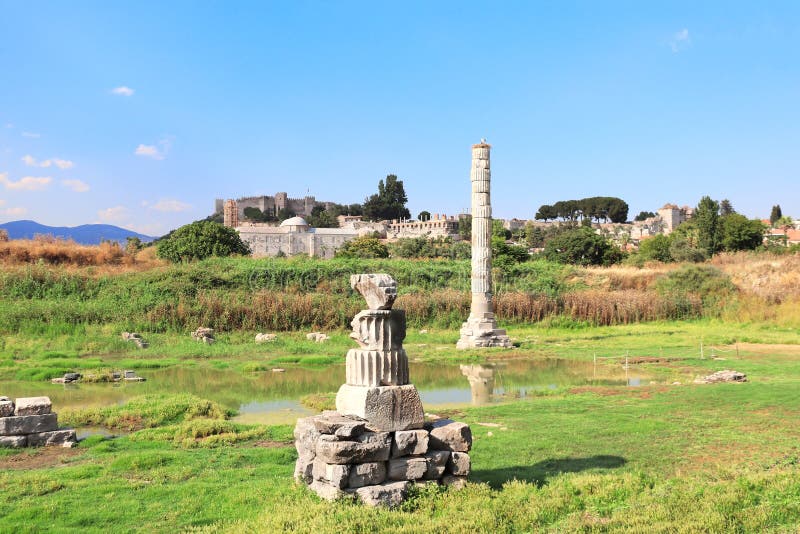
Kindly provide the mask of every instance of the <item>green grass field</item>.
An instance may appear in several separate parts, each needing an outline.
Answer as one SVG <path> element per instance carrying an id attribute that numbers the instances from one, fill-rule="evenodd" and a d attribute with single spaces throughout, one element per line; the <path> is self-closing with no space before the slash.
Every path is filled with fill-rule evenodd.
<path id="1" fill-rule="evenodd" d="M 525 532 L 548 531 L 731 532 L 794 531 L 800 523 L 800 424 L 800 332 L 764 324 L 736 325 L 704 320 L 611 327 L 572 328 L 512 327 L 510 333 L 521 345 L 512 351 L 490 351 L 487 357 L 564 358 L 587 360 L 597 357 L 640 357 L 657 384 L 638 387 L 581 387 L 493 406 L 456 408 L 444 413 L 472 424 L 474 436 L 472 482 L 466 490 L 421 489 L 397 511 L 374 510 L 347 503 L 326 504 L 291 480 L 295 454 L 289 426 L 270 427 L 237 425 L 220 420 L 223 412 L 169 397 L 154 401 L 148 410 L 135 404 L 91 421 L 105 425 L 125 408 L 124 421 L 140 413 L 149 428 L 115 439 L 92 437 L 73 450 L 0 451 L 0 532 L 86 531 L 323 532 L 390 530 L 400 532 Z M 328 345 L 310 345 L 292 333 L 280 344 L 253 349 L 249 334 L 239 333 L 207 348 L 173 336 L 158 340 L 165 348 L 136 352 L 123 345 L 114 353 L 98 356 L 75 346 L 71 359 L 89 364 L 151 359 L 173 365 L 209 365 L 225 360 L 236 368 L 250 362 L 298 356 L 300 366 L 304 354 L 338 358 L 350 344 L 342 332 Z M 455 334 L 449 331 L 412 332 L 406 343 L 410 356 L 444 362 L 481 359 L 485 356 L 454 351 Z M 730 367 L 749 374 L 746 384 L 692 385 L 694 375 Z M 35 357 L 43 347 L 30 347 L 30 357 L 13 361 L 22 368 L 60 359 Z M 190 419 L 199 415 L 217 419 Z"/>

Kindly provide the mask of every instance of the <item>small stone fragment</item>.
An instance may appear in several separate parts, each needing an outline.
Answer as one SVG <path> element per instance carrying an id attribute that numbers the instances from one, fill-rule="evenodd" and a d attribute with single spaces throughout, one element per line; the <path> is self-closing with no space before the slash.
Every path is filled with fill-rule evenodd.
<path id="1" fill-rule="evenodd" d="M 746 375 L 743 373 L 731 370 L 722 370 L 703 377 L 699 378 L 694 381 L 696 383 L 705 384 L 723 382 L 735 382 L 739 383 L 747 381 Z"/>
<path id="2" fill-rule="evenodd" d="M 394 440 L 392 446 L 392 458 L 404 456 L 425 454 L 427 452 L 429 440 L 427 430 L 422 429 L 418 430 L 395 431 L 394 435 Z"/>
<path id="3" fill-rule="evenodd" d="M 51 413 L 51 402 L 49 397 L 42 396 L 40 397 L 29 397 L 17 398 L 16 401 L 15 416 L 44 415 Z"/>
<path id="4" fill-rule="evenodd" d="M 444 473 L 451 453 L 448 451 L 430 451 L 425 456 L 427 464 L 427 469 L 423 478 L 427 480 L 438 480 Z"/>
<path id="5" fill-rule="evenodd" d="M 330 340 L 329 336 L 324 333 L 320 332 L 313 332 L 306 334 L 306 339 L 312 341 L 320 343 Z"/>
<path id="6" fill-rule="evenodd" d="M 27 443 L 27 437 L 23 435 L 21 436 L 0 436 L 0 448 L 18 448 L 25 447 Z"/>
<path id="7" fill-rule="evenodd" d="M 257 333 L 255 336 L 255 342 L 259 344 L 264 343 L 273 342 L 277 340 L 277 335 L 270 333 Z"/>
<path id="8" fill-rule="evenodd" d="M 311 484 L 313 481 L 313 473 L 314 455 L 306 454 L 299 455 L 295 465 L 294 478 L 297 483 Z"/>
<path id="9" fill-rule="evenodd" d="M 351 488 L 363 487 L 382 483 L 386 478 L 386 462 L 369 462 L 367 463 L 355 464 L 350 466 L 350 472 L 347 485 Z"/>
<path id="10" fill-rule="evenodd" d="M 465 476 L 469 475 L 471 467 L 471 460 L 468 454 L 461 452 L 451 452 L 449 460 L 447 464 L 447 469 L 450 474 L 458 476 Z"/>
<path id="11" fill-rule="evenodd" d="M 397 283 L 389 274 L 355 274 L 350 277 L 351 288 L 355 290 L 365 298 L 369 309 L 374 310 L 386 310 L 391 309 L 393 304 L 397 297 Z"/>
<path id="12" fill-rule="evenodd" d="M 345 417 L 335 412 L 328 411 L 314 418 L 314 424 L 317 431 L 323 434 L 332 434 L 341 439 L 345 439 L 354 438 L 363 433 L 366 427 L 366 421 L 355 420 L 351 418 Z"/>
<path id="13" fill-rule="evenodd" d="M 402 503 L 406 496 L 410 485 L 408 481 L 400 481 L 398 482 L 389 482 L 382 484 L 362 487 L 355 490 L 356 497 L 364 504 L 370 506 L 385 506 L 391 508 L 396 506 Z"/>
<path id="14" fill-rule="evenodd" d="M 461 452 L 468 452 L 472 444 L 472 435 L 469 426 L 461 422 L 457 422 L 447 419 L 442 419 L 430 423 L 426 423 L 425 428 L 429 430 L 429 448 L 432 450 L 445 450 Z"/>
<path id="15" fill-rule="evenodd" d="M 465 487 L 467 482 L 467 477 L 463 476 L 445 475 L 442 479 L 442 484 L 446 485 L 455 489 L 461 489 Z"/>
<path id="16" fill-rule="evenodd" d="M 28 446 L 32 447 L 43 446 L 63 445 L 64 443 L 77 441 L 75 430 L 69 429 L 35 433 L 28 435 Z"/>
<path id="17" fill-rule="evenodd" d="M 324 500 L 331 501 L 344 497 L 347 494 L 339 488 L 322 481 L 314 480 L 308 487 Z"/>
<path id="18" fill-rule="evenodd" d="M 0 417 L 8 417 L 14 415 L 15 406 L 14 402 L 7 397 L 0 397 Z"/>
<path id="19" fill-rule="evenodd" d="M 331 485 L 338 488 L 342 488 L 346 487 L 350 469 L 348 465 L 328 464 L 317 458 L 313 463 L 312 475 L 315 480 L 320 480 L 325 481 Z"/>
<path id="20" fill-rule="evenodd" d="M 426 458 L 422 457 L 411 457 L 409 458 L 397 458 L 389 460 L 388 464 L 387 475 L 387 479 L 400 481 L 405 480 L 415 480 L 423 478 L 428 468 Z"/>

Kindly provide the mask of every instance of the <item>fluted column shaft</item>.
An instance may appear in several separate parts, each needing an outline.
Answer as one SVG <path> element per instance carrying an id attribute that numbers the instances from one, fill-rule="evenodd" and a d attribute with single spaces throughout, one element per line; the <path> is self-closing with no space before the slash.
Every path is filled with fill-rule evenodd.
<path id="1" fill-rule="evenodd" d="M 482 317 L 487 313 L 492 313 L 491 250 L 492 221 L 491 216 L 490 189 L 491 172 L 490 167 L 490 145 L 483 143 L 472 146 L 472 162 L 470 175 L 472 187 L 472 265 L 471 288 L 472 295 L 471 312 L 471 317 Z"/>

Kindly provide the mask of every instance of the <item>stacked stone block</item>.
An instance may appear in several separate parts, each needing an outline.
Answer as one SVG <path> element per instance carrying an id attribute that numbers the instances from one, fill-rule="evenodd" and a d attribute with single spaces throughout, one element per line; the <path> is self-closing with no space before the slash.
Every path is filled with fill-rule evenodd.
<path id="1" fill-rule="evenodd" d="M 425 428 L 412 430 L 382 431 L 371 426 L 369 422 L 353 416 L 344 416 L 332 410 L 319 415 L 298 420 L 294 433 L 298 457 L 295 469 L 296 480 L 307 485 L 323 499 L 355 498 L 367 505 L 394 506 L 402 502 L 412 484 L 431 483 L 463 486 L 471 467 L 469 452 L 472 442 L 471 431 L 466 424 L 443 419 L 425 424 Z"/>
<path id="2" fill-rule="evenodd" d="M 77 442 L 75 431 L 71 429 L 58 429 L 57 414 L 52 412 L 51 400 L 47 397 L 40 397 L 18 398 L 15 402 L 7 397 L 0 397 L 0 447 L 9 447 L 14 448 L 56 445 L 71 446 Z"/>

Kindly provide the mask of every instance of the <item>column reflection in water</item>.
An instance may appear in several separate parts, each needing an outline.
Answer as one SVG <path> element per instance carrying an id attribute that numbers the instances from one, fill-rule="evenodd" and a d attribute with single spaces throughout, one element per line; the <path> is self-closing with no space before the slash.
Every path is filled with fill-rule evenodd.
<path id="1" fill-rule="evenodd" d="M 475 365 L 460 365 L 461 373 L 466 377 L 470 384 L 471 394 L 471 401 L 473 405 L 484 405 L 490 403 L 492 399 L 495 383 L 495 375 L 496 365 L 492 364 L 477 364 Z"/>

